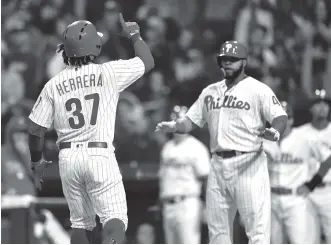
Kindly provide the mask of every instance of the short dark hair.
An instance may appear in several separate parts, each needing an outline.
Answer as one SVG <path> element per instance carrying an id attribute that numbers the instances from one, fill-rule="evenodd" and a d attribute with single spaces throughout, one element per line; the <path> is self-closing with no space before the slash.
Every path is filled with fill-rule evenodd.
<path id="1" fill-rule="evenodd" d="M 91 55 L 84 56 L 80 57 L 68 57 L 65 52 L 64 48 L 64 44 L 59 44 L 57 47 L 57 51 L 55 52 L 59 53 L 62 52 L 63 61 L 67 66 L 71 66 L 77 69 L 78 68 L 79 68 L 83 65 L 87 65 L 87 64 L 92 62 L 93 61 L 95 57 Z"/>

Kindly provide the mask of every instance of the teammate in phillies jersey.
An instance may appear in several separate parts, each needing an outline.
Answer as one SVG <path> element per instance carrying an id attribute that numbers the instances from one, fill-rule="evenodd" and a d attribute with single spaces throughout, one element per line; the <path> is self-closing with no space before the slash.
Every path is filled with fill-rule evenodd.
<path id="1" fill-rule="evenodd" d="M 268 162 L 271 190 L 271 243 L 276 244 L 288 243 L 292 244 L 313 243 L 318 243 L 318 236 L 311 233 L 311 225 L 316 218 L 313 208 L 310 202 L 306 197 L 299 195 L 297 190 L 307 180 L 310 164 L 310 159 L 319 156 L 321 151 L 325 151 L 320 144 L 316 144 L 307 138 L 304 132 L 299 128 L 292 128 L 293 122 L 293 111 L 290 105 L 285 102 L 281 102 L 288 115 L 288 125 L 284 133 L 279 142 L 265 141 L 263 146 L 268 158 Z"/>
<path id="2" fill-rule="evenodd" d="M 162 204 L 163 218 L 163 224 L 165 235 L 165 242 L 169 244 L 199 244 L 201 241 L 201 234 L 202 202 L 199 196 L 203 196 L 205 185 L 210 168 L 210 157 L 207 147 L 193 136 L 180 134 L 173 134 L 173 138 L 165 144 L 161 152 L 161 163 L 159 172 L 160 184 L 160 200 Z M 187 110 L 186 106 L 176 106 L 174 108 L 171 117 L 174 120 L 184 117 Z"/>
<path id="3" fill-rule="evenodd" d="M 270 220 L 271 212 L 269 179 L 266 154 L 263 152 L 262 143 L 263 138 L 273 141 L 277 141 L 284 131 L 287 124 L 287 115 L 275 95 L 269 87 L 251 77 L 247 76 L 244 72 L 247 60 L 247 51 L 244 45 L 236 41 L 227 41 L 221 47 L 220 53 L 217 58 L 218 64 L 224 70 L 225 80 L 212 84 L 205 88 L 187 113 L 185 118 L 174 121 L 158 123 L 155 131 L 160 131 L 180 133 L 188 133 L 197 127 L 202 127 L 207 121 L 210 135 L 210 143 L 212 156 L 210 173 L 208 179 L 206 199 L 207 219 L 210 243 L 233 243 L 233 223 L 235 215 L 238 209 L 250 243 L 270 243 Z M 266 120 L 273 126 L 266 129 Z"/>
<path id="4" fill-rule="evenodd" d="M 34 106 L 30 115 L 29 142 L 32 168 L 37 187 L 41 187 L 43 170 L 50 162 L 45 161 L 42 156 L 44 133 L 53 123 L 58 136 L 57 143 L 59 147 L 59 169 L 64 195 L 68 203 L 73 231 L 71 238 L 71 243 L 95 243 L 92 236 L 92 231 L 96 225 L 95 218 L 97 213 L 103 226 L 102 243 L 121 243 L 124 239 L 128 221 L 126 197 L 121 174 L 115 157 L 113 143 L 116 108 L 120 92 L 154 67 L 154 60 L 146 43 L 141 39 L 138 25 L 134 22 L 125 22 L 121 13 L 118 19 L 123 31 L 119 34 L 131 40 L 134 47 L 136 57 L 131 59 L 112 61 L 101 64 L 94 64 L 93 60 L 101 53 L 102 36 L 91 22 L 83 20 L 77 21 L 68 26 L 63 35 L 63 44 L 59 45 L 58 52 L 62 52 L 63 60 L 66 65 L 65 69 L 46 83 Z"/>
<path id="5" fill-rule="evenodd" d="M 318 234 L 322 230 L 327 244 L 331 244 L 331 170 L 327 171 L 328 167 L 327 163 L 321 163 L 321 159 L 317 159 L 310 170 L 309 182 L 305 186 L 309 188 L 302 187 L 305 194 L 311 192 L 308 197 L 313 203 L 318 216 L 318 220 L 321 224 L 315 224 L 310 231 L 311 234 L 315 236 L 314 232 Z M 331 150 L 331 124 L 328 119 L 331 111 L 331 99 L 327 99 L 325 90 L 315 90 L 315 97 L 311 104 L 310 109 L 312 116 L 312 121 L 306 124 L 301 126 L 303 134 L 308 138 L 314 139 L 314 138 L 318 139 L 327 147 Z M 321 229 L 314 229 L 316 227 L 320 227 Z"/>

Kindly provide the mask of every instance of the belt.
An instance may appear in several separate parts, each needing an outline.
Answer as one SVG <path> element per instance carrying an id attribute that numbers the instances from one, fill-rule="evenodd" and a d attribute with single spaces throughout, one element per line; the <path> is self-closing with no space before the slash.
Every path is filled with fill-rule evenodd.
<path id="1" fill-rule="evenodd" d="M 271 187 L 271 193 L 277 194 L 280 195 L 295 195 L 296 193 L 296 189 L 292 189 L 280 187 Z"/>
<path id="2" fill-rule="evenodd" d="M 175 204 L 180 202 L 186 199 L 187 198 L 189 197 L 184 195 L 178 195 L 180 196 L 177 196 L 162 198 L 161 201 L 163 204 Z"/>
<path id="3" fill-rule="evenodd" d="M 323 182 L 318 185 L 316 186 L 319 188 L 329 186 L 331 186 L 331 182 Z"/>
<path id="4" fill-rule="evenodd" d="M 88 142 L 87 147 L 90 148 L 107 148 L 108 146 L 109 145 L 105 142 Z M 78 149 L 78 147 L 80 147 L 79 143 L 65 142 L 59 144 L 59 148 L 60 150 L 65 149 L 71 148 L 72 143 L 73 144 L 76 144 Z"/>
<path id="5" fill-rule="evenodd" d="M 239 156 L 248 152 L 243 152 L 232 150 L 230 151 L 225 151 L 215 152 L 216 155 L 219 156 L 223 158 L 233 158 L 231 157 Z"/>

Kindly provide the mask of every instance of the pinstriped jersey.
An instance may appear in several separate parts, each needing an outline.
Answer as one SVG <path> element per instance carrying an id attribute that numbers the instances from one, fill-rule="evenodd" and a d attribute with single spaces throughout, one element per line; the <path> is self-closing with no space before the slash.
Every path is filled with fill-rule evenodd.
<path id="1" fill-rule="evenodd" d="M 270 182 L 273 187 L 279 186 L 292 188 L 296 188 L 301 185 L 312 177 L 311 175 L 316 173 L 320 163 L 326 160 L 331 154 L 331 148 L 320 139 L 316 134 L 312 136 L 307 133 L 306 126 L 304 126 L 293 128 L 289 135 L 284 138 L 279 144 L 277 142 L 265 141 L 264 144 L 264 150 L 270 157 L 268 162 L 268 166 L 270 175 Z M 327 175 L 323 178 L 326 180 Z"/>
<path id="2" fill-rule="evenodd" d="M 327 148 L 331 150 L 331 123 L 329 123 L 327 127 L 323 129 L 319 130 L 314 127 L 311 123 L 308 123 L 301 126 L 304 135 L 309 138 L 318 140 L 319 141 Z M 317 161 L 311 169 L 310 175 L 312 176 L 318 171 L 321 161 Z M 331 182 L 331 170 L 329 170 L 326 175 L 323 179 L 323 181 L 327 182 Z"/>
<path id="3" fill-rule="evenodd" d="M 192 195 L 199 196 L 201 192 L 201 182 L 198 177 L 208 176 L 210 169 L 210 159 L 208 149 L 205 145 L 193 136 L 187 135 L 181 141 L 177 142 L 173 139 L 167 142 L 162 149 L 161 154 L 161 161 L 159 173 L 160 181 L 160 198 L 170 197 L 178 195 Z"/>
<path id="4" fill-rule="evenodd" d="M 211 152 L 226 150 L 234 150 L 246 152 L 256 151 L 262 147 L 262 139 L 259 135 L 264 131 L 266 122 L 267 121 L 271 123 L 274 118 L 286 114 L 272 90 L 266 85 L 251 77 L 247 77 L 229 89 L 227 87 L 225 80 L 210 85 L 203 90 L 199 97 L 186 114 L 190 120 L 201 128 L 207 121 L 210 135 L 210 142 Z"/>
<path id="5" fill-rule="evenodd" d="M 53 124 L 58 136 L 57 144 L 66 141 L 74 142 L 101 141 L 108 142 L 111 146 L 114 136 L 116 109 L 120 91 L 122 91 L 144 74 L 145 69 L 144 64 L 138 56 L 128 60 L 122 60 L 112 61 L 101 64 L 89 64 L 76 69 L 71 67 L 65 69 L 46 83 L 35 104 L 29 117 L 33 122 L 43 127 L 48 128 Z"/>

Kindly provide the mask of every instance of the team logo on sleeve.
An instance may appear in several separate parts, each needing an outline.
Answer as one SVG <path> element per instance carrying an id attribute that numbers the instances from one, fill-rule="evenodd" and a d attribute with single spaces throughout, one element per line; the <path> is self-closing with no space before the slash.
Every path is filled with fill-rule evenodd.
<path id="1" fill-rule="evenodd" d="M 230 108 L 246 110 L 250 110 L 251 107 L 249 103 L 241 100 L 237 99 L 237 97 L 230 95 L 232 96 L 225 96 L 223 101 L 221 101 L 221 98 L 214 98 L 213 96 L 209 95 L 205 97 L 204 102 L 205 105 L 207 109 L 207 112 L 218 109 L 222 108 Z"/>

